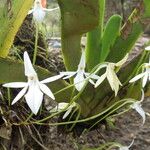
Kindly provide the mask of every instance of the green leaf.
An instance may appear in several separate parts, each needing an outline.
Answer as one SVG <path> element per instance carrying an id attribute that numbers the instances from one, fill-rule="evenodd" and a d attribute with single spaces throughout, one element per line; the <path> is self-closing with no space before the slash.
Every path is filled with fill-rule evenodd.
<path id="1" fill-rule="evenodd" d="M 138 39 L 147 27 L 149 27 L 150 11 L 149 6 L 150 1 L 148 0 L 144 0 L 146 1 L 142 1 L 138 7 L 134 9 L 133 13 L 130 15 L 127 21 L 122 28 L 121 33 L 121 35 L 116 39 L 115 43 L 111 49 L 111 50 L 106 60 L 108 61 L 115 62 L 116 62 L 123 58 L 126 54 L 126 53 L 130 52 Z"/>
<path id="2" fill-rule="evenodd" d="M 99 0 L 99 8 L 100 6 L 99 11 L 100 14 L 99 19 L 99 23 L 98 27 L 97 27 L 93 30 L 89 32 L 88 32 L 87 37 L 86 54 L 87 66 L 89 73 L 93 68 L 93 67 L 97 65 L 99 62 L 100 55 L 101 45 L 100 47 L 101 43 L 101 38 L 103 35 L 103 28 L 104 22 L 105 6 L 105 0 Z"/>
<path id="3" fill-rule="evenodd" d="M 104 62 L 109 53 L 111 48 L 114 44 L 116 40 L 117 37 L 119 36 L 121 24 L 122 19 L 121 16 L 117 15 L 113 15 L 109 20 L 106 25 L 104 33 L 102 39 L 102 47 L 100 57 L 100 62 Z"/>
<path id="4" fill-rule="evenodd" d="M 58 0 L 58 1 L 61 11 L 62 25 L 61 23 L 62 33 L 62 51 L 64 59 L 65 67 L 66 65 L 67 70 L 76 70 L 79 63 L 80 58 L 81 54 L 81 38 L 83 34 L 93 29 L 97 26 L 98 26 L 99 20 L 98 21 L 99 15 L 99 0 Z"/>
<path id="5" fill-rule="evenodd" d="M 24 74 L 24 67 L 23 63 L 9 59 L 0 58 L 0 84 L 2 84 L 12 82 L 20 82 L 25 81 L 27 80 Z M 67 87 L 68 85 L 67 83 L 62 80 L 58 80 L 48 84 L 49 87 L 54 93 L 62 89 Z M 60 94 L 55 95 L 56 97 L 56 101 L 62 102 L 71 100 L 70 99 L 71 93 L 72 88 L 70 88 L 64 91 L 59 93 Z M 53 73 L 52 73 L 45 69 L 36 66 L 35 68 L 37 72 L 40 81 L 51 76 L 55 74 Z"/>
<path id="6" fill-rule="evenodd" d="M 106 60 L 107 61 L 113 62 L 117 62 L 121 59 L 127 54 L 125 53 L 129 53 L 132 49 L 136 42 L 140 36 L 142 34 L 143 30 L 142 26 L 138 23 L 134 23 L 132 26 L 132 29 L 131 29 L 127 38 L 124 38 L 123 35 L 121 35 L 117 38 L 115 43 L 111 49 L 111 50 Z M 130 28 L 130 26 L 126 27 L 129 28 Z"/>
<path id="7" fill-rule="evenodd" d="M 14 0 L 10 1 L 5 1 L 0 3 L 3 3 L 3 6 L 0 6 L 0 57 L 6 57 L 8 55 L 9 51 L 10 48 L 13 43 L 14 38 L 22 23 L 27 14 L 29 9 L 31 8 L 33 1 L 34 0 Z"/>
<path id="8" fill-rule="evenodd" d="M 145 12 L 144 17 L 150 17 L 150 0 L 144 0 L 144 2 Z"/>

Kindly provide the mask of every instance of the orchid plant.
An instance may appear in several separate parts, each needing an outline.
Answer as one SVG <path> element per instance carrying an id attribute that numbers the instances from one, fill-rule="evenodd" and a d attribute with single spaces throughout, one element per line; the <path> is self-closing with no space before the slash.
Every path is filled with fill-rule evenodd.
<path id="1" fill-rule="evenodd" d="M 14 38 L 20 26 L 15 27 L 16 24 L 21 24 L 23 22 L 22 18 L 18 21 L 18 16 L 22 16 L 24 19 L 27 14 L 33 14 L 33 18 L 37 25 L 43 22 L 46 12 L 53 12 L 59 8 L 47 9 L 45 4 L 43 4 L 46 0 L 35 0 L 34 4 L 29 0 L 26 0 L 18 9 L 17 7 L 21 0 L 16 0 L 11 7 L 18 10 L 19 14 L 15 12 L 7 13 L 3 10 L 7 15 L 12 14 L 12 15 L 9 19 L 3 18 L 7 22 L 3 25 L 0 19 L 0 21 L 3 31 L 5 34 L 3 37 L 0 33 L 0 66 L 2 73 L 0 71 L 0 82 L 4 87 L 11 88 L 23 88 L 13 100 L 12 105 L 14 104 L 24 97 L 33 114 L 37 115 L 41 107 L 44 94 L 48 96 L 51 99 L 56 101 L 57 105 L 50 110 L 47 110 L 48 116 L 40 120 L 33 121 L 29 116 L 25 121 L 26 124 L 31 123 L 44 124 L 45 121 L 61 113 L 64 113 L 62 119 L 66 119 L 72 116 L 73 121 L 68 120 L 68 122 L 58 123 L 58 125 L 67 124 L 72 124 L 88 122 L 89 126 L 92 127 L 101 121 L 116 114 L 121 110 L 127 106 L 137 111 L 143 118 L 143 125 L 145 122 L 145 113 L 141 106 L 144 98 L 144 90 L 142 90 L 142 97 L 140 101 L 137 101 L 141 95 L 141 88 L 143 89 L 150 78 L 150 59 L 148 63 L 144 63 L 148 60 L 150 47 L 146 47 L 147 52 L 143 50 L 136 57 L 130 61 L 128 59 L 135 43 L 146 27 L 148 27 L 147 18 L 150 18 L 150 0 L 143 0 L 133 12 L 125 24 L 122 24 L 122 17 L 118 15 L 111 16 L 107 22 L 104 21 L 105 11 L 105 0 L 86 0 L 85 4 L 82 0 L 57 0 L 61 14 L 61 34 L 62 52 L 64 63 L 66 70 L 63 71 L 54 76 L 49 71 L 44 68 L 39 68 L 40 73 L 38 73 L 34 70 L 37 56 L 38 29 L 37 27 L 35 38 L 35 48 L 32 63 L 27 52 L 24 52 L 23 61 L 24 59 L 24 69 L 21 70 L 22 64 L 6 58 L 7 57 Z M 87 41 L 85 47 L 86 48 L 81 48 L 81 37 L 86 34 Z M 73 115 L 73 111 L 79 111 L 78 121 Z M 142 78 L 142 84 L 137 85 L 132 83 Z M 46 79 L 39 81 L 39 77 L 46 74 Z M 120 147 L 120 150 L 129 149 L 130 147 Z M 142 65 L 142 73 L 137 74 Z M 13 72 L 12 77 L 8 76 L 9 72 Z M 27 78 L 27 82 L 24 82 L 24 74 Z M 20 14 L 22 6 L 24 15 Z M 29 10 L 32 4 L 34 9 Z M 10 28 L 8 34 L 6 32 L 8 28 Z M 7 47 L 7 39 L 9 43 Z M 52 85 L 52 81 L 56 81 Z M 50 85 L 45 85 L 50 82 Z"/>
<path id="2" fill-rule="evenodd" d="M 81 108 L 81 116 L 84 118 L 88 117 L 102 113 L 105 109 L 109 111 L 109 107 L 111 107 L 113 100 L 115 104 L 121 89 L 128 83 L 129 79 L 127 80 L 128 76 L 133 76 L 132 73 L 133 72 L 132 68 L 137 68 L 140 64 L 135 63 L 139 58 L 134 59 L 131 63 L 125 65 L 128 57 L 128 53 L 133 45 L 132 40 L 138 39 L 138 34 L 141 34 L 142 30 L 137 33 L 135 39 L 128 40 L 128 36 L 122 42 L 120 39 L 125 36 L 124 30 L 127 25 L 126 23 L 121 30 L 121 16 L 117 15 L 112 16 L 107 23 L 105 29 L 104 26 L 105 0 L 99 1 L 100 0 L 91 1 L 87 0 L 89 4 L 93 9 L 84 8 L 86 10 L 82 11 L 83 5 L 80 5 L 80 0 L 72 2 L 65 0 L 66 1 L 57 0 L 60 7 L 62 20 L 62 50 L 64 61 L 67 71 L 60 72 L 60 74 L 49 78 L 45 80 L 39 81 L 37 74 L 34 69 L 28 55 L 26 51 L 24 54 L 24 60 L 25 74 L 28 78 L 28 82 L 16 82 L 14 79 L 14 83 L 7 83 L 2 86 L 13 88 L 23 88 L 20 92 L 12 102 L 12 104 L 16 103 L 24 94 L 27 103 L 34 114 L 37 114 L 42 103 L 43 93 L 47 95 L 52 99 L 55 99 L 53 94 L 49 88 L 45 84 L 56 80 L 60 78 L 67 80 L 62 90 L 60 86 L 60 95 L 64 92 L 68 93 L 66 97 L 67 103 L 71 102 L 78 103 Z M 45 16 L 45 12 L 57 10 L 58 8 L 51 9 L 47 9 L 46 6 L 45 0 L 35 0 L 33 7 L 27 14 L 33 14 L 33 19 L 37 22 L 42 22 Z M 143 65 L 145 72 L 141 73 L 129 81 L 131 83 L 143 77 L 143 87 L 145 86 L 146 82 L 149 78 L 149 62 Z M 86 48 L 81 50 L 80 43 L 81 35 L 87 32 L 87 43 Z M 33 59 L 33 66 L 36 62 L 37 48 L 37 39 L 36 37 L 35 45 L 35 49 Z M 123 66 L 125 66 L 126 76 L 121 72 Z M 150 16 L 149 11 L 145 11 L 142 15 Z M 118 52 L 118 48 L 123 51 L 116 56 L 112 56 Z M 136 109 L 136 105 L 141 103 L 141 101 L 132 105 L 132 108 Z M 144 5 L 147 9 L 147 5 L 149 5 L 149 1 L 144 1 Z M 97 16 L 90 15 L 93 10 L 96 12 Z M 61 97 L 59 103 L 64 102 L 63 96 Z M 114 91 L 111 96 L 107 98 L 108 93 L 112 93 L 110 92 Z M 107 33 L 111 32 L 113 36 L 110 38 Z M 74 10 L 78 14 L 74 17 L 73 15 Z M 77 6 L 80 6 L 78 12 L 76 9 Z M 130 24 L 135 24 L 130 19 Z M 96 35 L 97 39 L 95 41 L 93 40 Z M 69 10 L 70 17 L 67 16 Z M 134 11 L 134 13 L 141 13 L 137 11 Z M 85 17 L 85 13 L 89 17 L 87 18 Z M 78 24 L 79 17 L 81 22 Z M 79 25 L 75 28 L 74 24 Z M 39 94 L 36 98 L 35 93 Z M 132 13 L 130 18 L 134 17 Z M 103 72 L 106 67 L 106 73 Z M 71 78 L 68 83 L 67 79 Z M 76 90 L 72 89 L 73 85 Z M 131 65 L 132 69 L 128 69 Z M 126 95 L 122 96 L 122 97 L 126 98 Z M 110 97 L 112 99 L 107 102 Z M 71 105 L 67 108 L 72 108 Z M 101 36 L 100 40 L 97 38 Z M 38 103 L 35 102 L 37 98 Z M 145 114 L 139 113 L 143 116 Z M 92 24 L 89 27 L 88 24 Z M 82 27 L 85 26 L 84 30 Z M 92 85 L 87 82 L 89 81 Z M 139 96 L 134 98 L 137 99 Z M 72 81 L 72 76 L 74 78 Z M 105 79 L 107 78 L 108 82 Z M 136 21 L 140 24 L 140 22 Z M 133 35 L 136 33 L 132 33 Z M 106 43 L 110 41 L 110 43 Z M 144 60 L 140 61 L 143 62 Z"/>

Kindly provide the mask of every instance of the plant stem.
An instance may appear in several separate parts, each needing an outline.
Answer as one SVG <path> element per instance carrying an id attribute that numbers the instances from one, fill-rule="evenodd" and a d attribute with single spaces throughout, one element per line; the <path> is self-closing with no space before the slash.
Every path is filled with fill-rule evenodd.
<path id="1" fill-rule="evenodd" d="M 36 22 L 36 26 L 35 39 L 35 44 L 34 51 L 33 60 L 33 64 L 34 66 L 36 62 L 37 52 L 38 38 L 38 24 Z"/>
<path id="2" fill-rule="evenodd" d="M 8 102 L 9 107 L 11 104 L 11 97 L 10 92 L 10 88 L 7 88 L 7 92 Z"/>
<path id="3" fill-rule="evenodd" d="M 62 125 L 68 124 L 79 123 L 89 121 L 99 117 L 102 116 L 102 117 L 99 121 L 103 120 L 107 115 L 107 117 L 111 115 L 109 114 L 112 114 L 117 110 L 125 106 L 126 105 L 130 105 L 136 100 L 132 99 L 122 99 L 124 100 L 119 100 L 121 101 L 117 102 L 102 112 L 96 115 L 83 119 L 75 121 L 71 121 L 59 123 L 53 123 L 51 124 L 51 123 L 47 125 Z M 53 116 L 51 115 L 47 117 L 40 120 L 38 120 L 35 122 L 30 122 L 31 124 L 36 123 L 34 124 L 39 124 L 44 125 L 44 123 L 41 123 L 47 120 Z M 117 108 L 114 107 L 117 106 Z M 60 113 L 59 111 L 58 115 Z M 106 116 L 104 115 L 105 113 L 106 115 Z M 55 115 L 54 113 L 53 115 Z M 111 110 L 113 111 L 110 111 Z M 108 112 L 110 113 L 107 113 Z"/>

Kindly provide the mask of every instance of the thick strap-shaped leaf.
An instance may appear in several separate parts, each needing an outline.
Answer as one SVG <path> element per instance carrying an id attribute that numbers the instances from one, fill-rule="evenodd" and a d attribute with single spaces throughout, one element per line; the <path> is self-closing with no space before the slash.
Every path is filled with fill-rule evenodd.
<path id="1" fill-rule="evenodd" d="M 59 5 L 61 10 L 62 26 L 62 50 L 66 67 L 69 70 L 76 70 L 79 63 L 80 58 L 81 54 L 81 47 L 80 43 L 81 43 L 81 35 L 93 29 L 97 26 L 98 26 L 99 10 L 99 0 L 58 0 Z"/>
<path id="2" fill-rule="evenodd" d="M 106 60 L 112 62 L 116 62 L 123 58 L 126 54 L 127 53 L 131 51 L 135 43 L 140 36 L 144 31 L 148 27 L 150 26 L 150 1 L 148 0 L 143 0 L 139 5 L 133 12 L 130 16 L 127 21 L 123 27 L 121 31 L 121 35 L 117 38 L 115 43 L 113 47 L 112 47 L 110 52 Z"/>
<path id="3" fill-rule="evenodd" d="M 121 23 L 122 19 L 121 16 L 117 15 L 113 15 L 108 21 L 105 28 L 102 39 L 102 45 L 101 43 L 102 47 L 100 53 L 100 62 L 104 62 L 109 53 L 111 48 L 114 44 L 116 39 L 119 35 L 120 33 Z"/>
<path id="4" fill-rule="evenodd" d="M 0 4 L 0 57 L 6 57 L 8 55 L 9 51 L 10 48 L 13 43 L 14 38 L 22 23 L 27 14 L 29 9 L 31 8 L 33 1 L 34 0 L 10 0 L 12 1 L 1 0 L 4 1 L 0 3 L 3 3 L 2 8 Z"/>

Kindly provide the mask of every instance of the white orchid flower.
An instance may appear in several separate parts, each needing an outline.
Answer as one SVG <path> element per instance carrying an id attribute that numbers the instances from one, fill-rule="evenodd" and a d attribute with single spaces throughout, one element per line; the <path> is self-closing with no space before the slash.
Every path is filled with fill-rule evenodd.
<path id="1" fill-rule="evenodd" d="M 49 112 L 58 112 L 63 110 L 66 109 L 65 111 L 66 111 L 64 115 L 63 114 L 63 119 L 65 119 L 71 112 L 74 107 L 77 107 L 77 103 L 74 102 L 71 104 L 63 102 L 59 103 L 58 104 L 58 105 Z"/>
<path id="2" fill-rule="evenodd" d="M 131 108 L 136 110 L 142 118 L 143 120 L 142 126 L 143 125 L 144 125 L 146 118 L 146 114 L 142 107 L 140 106 L 142 106 L 141 103 L 143 102 L 144 98 L 144 92 L 142 89 L 142 96 L 140 101 L 138 101 L 134 102 L 131 106 Z"/>
<path id="3" fill-rule="evenodd" d="M 57 8 L 49 9 L 43 7 L 41 1 L 42 0 L 35 0 L 33 9 L 32 9 L 27 13 L 30 14 L 32 13 L 33 15 L 33 19 L 38 22 L 40 22 L 38 23 L 42 22 L 46 14 L 46 11 L 49 12 L 53 11 L 58 9 L 58 6 Z"/>
<path id="4" fill-rule="evenodd" d="M 15 88 L 23 88 L 15 98 L 12 102 L 12 106 L 14 104 L 25 95 L 25 99 L 32 112 L 35 114 L 37 114 L 42 102 L 43 98 L 43 93 L 50 97 L 50 98 L 54 100 L 55 98 L 52 92 L 44 83 L 48 83 L 59 79 L 63 76 L 59 75 L 57 75 L 46 79 L 42 81 L 39 81 L 38 78 L 37 74 L 34 69 L 31 62 L 27 52 L 24 52 L 24 58 L 25 76 L 29 77 L 28 78 L 28 82 L 17 82 L 7 83 L 3 85 L 4 87 Z"/>
<path id="5" fill-rule="evenodd" d="M 3 99 L 4 99 L 2 93 L 0 89 L 0 98 Z"/>
<path id="6" fill-rule="evenodd" d="M 145 48 L 146 51 L 150 51 L 150 46 L 148 46 L 146 47 Z"/>
<path id="7" fill-rule="evenodd" d="M 134 142 L 134 140 L 132 140 L 131 144 L 128 146 L 121 146 L 120 145 L 119 150 L 129 150 L 130 149 Z"/>
<path id="8" fill-rule="evenodd" d="M 128 82 L 131 83 L 132 83 L 140 79 L 142 79 L 142 87 L 144 88 L 148 80 L 149 82 L 150 80 L 150 60 L 149 58 L 149 63 L 145 63 L 143 66 L 144 70 L 145 71 L 137 75 Z"/>
<path id="9" fill-rule="evenodd" d="M 87 80 L 89 77 L 89 82 L 94 85 L 95 84 L 93 80 L 92 79 L 96 80 L 99 79 L 99 76 L 98 76 L 94 74 L 92 74 L 85 72 L 86 62 L 85 56 L 85 52 L 83 49 L 79 65 L 78 64 L 78 68 L 77 71 L 73 72 L 74 71 L 60 72 L 60 75 L 66 76 L 62 79 L 67 79 L 72 77 L 75 76 L 74 81 L 75 87 L 78 91 L 82 91 L 81 90 L 84 86 L 86 82 L 86 78 Z"/>
<path id="10" fill-rule="evenodd" d="M 112 90 L 115 92 L 115 96 L 116 96 L 119 90 L 119 86 L 123 86 L 122 85 L 116 74 L 115 69 L 117 67 L 121 67 L 126 61 L 128 57 L 128 53 L 122 60 L 117 63 L 109 63 L 105 66 L 106 68 L 106 72 L 102 75 L 101 75 L 95 84 L 95 88 L 96 88 L 107 78 L 108 81 Z"/>

